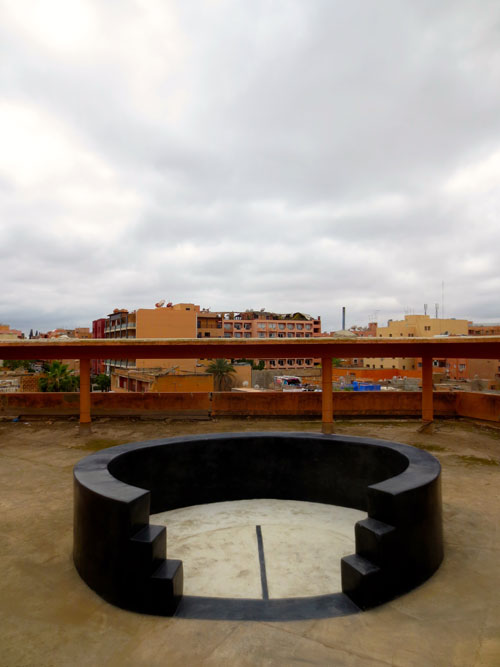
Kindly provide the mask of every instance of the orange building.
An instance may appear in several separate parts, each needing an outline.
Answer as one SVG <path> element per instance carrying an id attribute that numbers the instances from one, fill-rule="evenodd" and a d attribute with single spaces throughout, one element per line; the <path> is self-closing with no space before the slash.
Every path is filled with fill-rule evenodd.
<path id="1" fill-rule="evenodd" d="M 11 329 L 9 325 L 5 324 L 0 324 L 0 340 L 13 340 L 25 338 L 23 332 L 19 330 Z"/>
<path id="2" fill-rule="evenodd" d="M 111 378 L 111 390 L 118 393 L 129 392 L 210 392 L 214 390 L 214 376 L 204 373 L 178 375 L 180 374 L 169 374 L 158 369 L 153 369 L 149 372 L 146 370 L 142 372 L 137 370 L 114 369 Z"/>
<path id="3" fill-rule="evenodd" d="M 444 367 L 449 378 L 455 380 L 471 380 L 478 379 L 492 381 L 500 384 L 500 359 L 479 359 L 447 358 L 449 359 L 439 360 L 440 364 Z M 496 336 L 500 335 L 500 324 L 475 324 L 469 321 L 468 334 L 472 336 Z"/>
<path id="4" fill-rule="evenodd" d="M 104 329 L 105 338 L 217 338 L 304 338 L 321 336 L 321 319 L 300 313 L 280 314 L 264 311 L 248 310 L 244 312 L 214 312 L 191 303 L 169 304 L 163 307 L 162 301 L 153 309 L 139 309 L 130 313 L 127 309 L 115 309 L 107 318 Z M 106 371 L 109 375 L 116 368 L 143 369 L 165 369 L 177 374 L 194 372 L 198 362 L 208 360 L 146 360 L 122 359 L 114 360 L 108 359 L 105 363 Z M 265 369 L 288 369 L 298 370 L 321 365 L 318 359 L 312 358 L 290 359 L 262 359 Z"/>
<path id="5" fill-rule="evenodd" d="M 315 319 L 309 315 L 298 312 L 287 314 L 280 314 L 266 311 L 263 309 L 259 311 L 249 310 L 242 312 L 225 312 L 213 313 L 209 311 L 202 311 L 198 316 L 198 338 L 211 338 L 215 337 L 234 338 L 307 338 L 321 336 L 321 317 Z M 319 366 L 320 359 L 312 358 L 284 358 L 256 360 L 263 362 L 265 369 L 274 370 L 278 369 L 297 370 Z"/>
<path id="6" fill-rule="evenodd" d="M 104 337 L 113 339 L 120 338 L 155 339 L 166 338 L 195 338 L 197 329 L 197 317 L 200 307 L 193 304 L 169 304 L 165 307 L 158 307 L 151 309 L 139 309 L 130 313 L 127 309 L 116 309 L 108 316 L 104 329 Z M 106 372 L 110 375 L 115 368 L 150 369 L 168 369 L 178 374 L 183 373 L 194 373 L 196 368 L 196 360 L 192 359 L 183 360 L 173 359 L 109 359 L 105 361 Z"/>

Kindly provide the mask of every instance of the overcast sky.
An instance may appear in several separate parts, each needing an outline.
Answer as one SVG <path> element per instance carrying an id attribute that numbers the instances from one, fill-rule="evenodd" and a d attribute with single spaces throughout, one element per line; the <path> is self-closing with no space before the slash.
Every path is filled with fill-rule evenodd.
<path id="1" fill-rule="evenodd" d="M 500 322 L 500 3 L 496 0 L 213 0 L 0 0 L 0 321 L 25 330 L 87 325 L 118 307 L 153 307 L 156 301 L 193 302 L 215 310 L 266 309 L 280 312 L 301 311 L 322 317 L 324 330 L 341 328 L 341 306 L 347 306 L 347 326 L 423 312 L 425 302 L 434 316 L 436 301 L 441 307 L 444 281 L 444 316 Z"/>

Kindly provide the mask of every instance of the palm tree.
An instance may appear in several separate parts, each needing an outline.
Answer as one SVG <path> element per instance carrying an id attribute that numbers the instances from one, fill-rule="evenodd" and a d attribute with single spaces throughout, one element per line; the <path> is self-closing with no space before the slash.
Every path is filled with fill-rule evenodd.
<path id="1" fill-rule="evenodd" d="M 214 375 L 214 380 L 216 391 L 226 391 L 230 389 L 233 383 L 233 379 L 232 375 L 236 372 L 231 363 L 224 359 L 217 359 L 211 362 L 207 367 L 207 373 Z"/>
<path id="2" fill-rule="evenodd" d="M 72 370 L 71 372 L 68 366 L 59 361 L 55 361 L 50 364 L 45 376 L 39 379 L 39 387 L 42 392 L 69 392 L 77 390 L 79 386 L 79 377 L 75 376 Z"/>

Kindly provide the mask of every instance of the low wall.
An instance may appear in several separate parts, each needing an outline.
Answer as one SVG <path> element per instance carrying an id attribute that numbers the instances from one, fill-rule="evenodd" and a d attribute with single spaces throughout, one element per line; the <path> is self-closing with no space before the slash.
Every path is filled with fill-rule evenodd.
<path id="1" fill-rule="evenodd" d="M 489 394 L 466 392 L 456 394 L 456 414 L 459 416 L 496 422 L 500 422 L 500 395 L 496 394 Z"/>
<path id="2" fill-rule="evenodd" d="M 91 415 L 96 416 L 163 416 L 234 417 L 241 416 L 264 417 L 321 417 L 321 392 L 220 392 L 149 393 L 91 393 Z M 421 392 L 333 392 L 333 414 L 338 417 L 369 417 L 374 416 L 421 417 Z M 79 393 L 40 393 L 0 393 L 0 415 L 51 416 L 77 416 L 79 412 Z M 463 392 L 441 392 L 434 392 L 434 412 L 436 417 L 455 417 L 459 416 L 496 422 L 500 422 L 500 395 Z"/>
<path id="3" fill-rule="evenodd" d="M 135 415 L 166 416 L 172 415 L 199 416 L 209 416 L 211 409 L 211 392 L 169 393 L 158 393 L 154 392 L 142 393 L 91 393 L 91 415 L 96 416 L 131 416 Z M 0 394 L 0 415 L 66 416 L 79 415 L 79 393 L 13 393 L 9 394 Z"/>
<path id="4" fill-rule="evenodd" d="M 239 393 L 223 392 L 212 395 L 212 416 L 236 416 L 240 415 L 263 416 L 321 416 L 321 392 L 313 392 Z M 340 416 L 412 416 L 419 417 L 421 413 L 421 392 L 333 392 L 333 414 Z M 435 392 L 434 397 L 435 416 L 456 417 L 455 404 L 455 394 L 451 392 Z"/>

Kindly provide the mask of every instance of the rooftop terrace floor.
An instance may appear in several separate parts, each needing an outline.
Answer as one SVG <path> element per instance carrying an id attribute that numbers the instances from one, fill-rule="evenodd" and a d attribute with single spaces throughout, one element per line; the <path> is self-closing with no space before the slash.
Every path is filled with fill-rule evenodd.
<path id="1" fill-rule="evenodd" d="M 433 433 L 418 433 L 419 423 L 409 421 L 335 422 L 335 433 L 378 437 L 414 445 L 431 451 L 442 463 L 445 546 L 445 562 L 430 580 L 408 594 L 374 610 L 349 616 L 318 620 L 287 622 L 206 621 L 146 616 L 124 611 L 107 604 L 83 583 L 72 563 L 72 468 L 84 456 L 100 448 L 133 441 L 192 433 L 273 430 L 320 431 L 319 421 L 235 420 L 176 422 L 96 419 L 89 434 L 80 436 L 76 421 L 0 422 L 0 641 L 1 665 L 215 665 L 419 665 L 500 665 L 500 431 L 478 424 L 456 421 L 437 421 Z"/>

